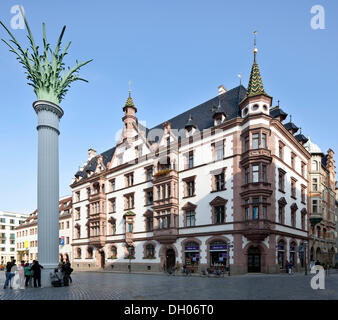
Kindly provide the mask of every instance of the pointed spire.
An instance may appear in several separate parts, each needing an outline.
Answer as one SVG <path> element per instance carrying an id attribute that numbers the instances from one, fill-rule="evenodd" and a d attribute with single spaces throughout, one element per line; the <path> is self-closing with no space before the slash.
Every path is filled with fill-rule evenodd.
<path id="1" fill-rule="evenodd" d="M 254 36 L 255 34 L 254 41 L 254 51 L 253 49 L 254 56 L 254 60 L 251 71 L 250 78 L 246 95 L 246 97 L 256 96 L 257 95 L 264 94 L 266 95 L 263 84 L 260 72 L 258 65 L 256 61 L 256 55 L 258 51 L 256 47 L 256 31 L 254 31 Z"/>
<path id="2" fill-rule="evenodd" d="M 126 101 L 125 106 L 126 107 L 132 107 L 136 108 L 135 107 L 133 100 L 131 96 L 131 81 L 128 82 L 129 86 L 129 91 L 128 89 L 129 95 Z"/>

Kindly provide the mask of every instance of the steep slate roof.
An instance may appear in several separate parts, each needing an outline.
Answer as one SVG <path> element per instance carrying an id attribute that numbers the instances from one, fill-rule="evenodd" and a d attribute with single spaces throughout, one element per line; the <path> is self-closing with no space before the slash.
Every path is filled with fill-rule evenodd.
<path id="1" fill-rule="evenodd" d="M 175 117 L 168 120 L 167 121 L 171 124 L 171 128 L 179 130 L 184 128 L 190 115 L 191 114 L 195 124 L 200 131 L 214 126 L 214 122 L 213 117 L 214 110 L 218 105 L 220 99 L 220 104 L 222 109 L 226 115 L 228 121 L 229 120 L 235 118 L 240 115 L 238 105 L 240 101 L 244 98 L 246 93 L 246 89 L 241 85 L 230 90 L 203 103 L 197 106 L 182 113 Z M 164 128 L 162 123 L 149 130 L 156 129 L 160 129 Z"/>
<path id="2" fill-rule="evenodd" d="M 216 108 L 224 112 L 227 120 L 229 120 L 240 116 L 238 105 L 240 101 L 244 99 L 246 95 L 246 89 L 241 85 L 211 99 L 172 118 L 166 121 L 171 123 L 171 128 L 179 130 L 184 129 L 191 113 L 194 123 L 200 131 L 213 127 L 214 125 L 213 115 Z M 95 171 L 97 164 L 97 156 L 90 160 L 83 170 L 76 173 L 75 176 L 82 176 L 83 178 L 87 178 L 86 170 Z M 105 166 L 111 161 L 115 151 L 115 146 L 101 154 L 103 158 L 103 162 Z M 163 122 L 151 129 L 149 129 L 138 123 L 139 128 L 146 132 L 147 137 L 148 136 L 148 132 L 154 129 L 163 129 Z M 131 99 L 128 96 L 127 102 L 130 106 L 134 105 Z M 217 107 L 220 103 L 220 109 Z"/>
<path id="3" fill-rule="evenodd" d="M 293 122 L 289 122 L 285 124 L 284 127 L 288 130 L 295 130 L 296 133 L 299 129 Z"/>
<path id="4" fill-rule="evenodd" d="M 305 143 L 309 140 L 302 134 L 299 134 L 294 137 L 296 138 L 298 142 L 302 142 Z"/>
<path id="5" fill-rule="evenodd" d="M 284 120 L 287 116 L 288 114 L 283 111 L 280 107 L 277 106 L 271 109 L 270 110 L 270 116 L 274 118 L 277 118 L 279 116 Z"/>

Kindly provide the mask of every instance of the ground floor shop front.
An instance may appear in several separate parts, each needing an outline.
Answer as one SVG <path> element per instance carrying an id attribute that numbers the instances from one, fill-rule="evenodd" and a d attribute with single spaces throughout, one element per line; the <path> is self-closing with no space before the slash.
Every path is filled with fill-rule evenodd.
<path id="1" fill-rule="evenodd" d="M 219 234 L 210 236 L 178 238 L 174 243 L 162 243 L 151 239 L 143 241 L 135 241 L 129 244 L 123 241 L 106 243 L 103 247 L 98 248 L 89 243 L 80 245 L 73 244 L 72 263 L 76 270 L 87 270 L 104 269 L 110 271 L 155 272 L 177 271 L 181 272 L 183 268 L 193 273 L 200 273 L 207 270 L 212 271 L 219 270 L 233 274 L 254 273 L 277 273 L 286 271 L 286 266 L 291 263 L 295 271 L 303 270 L 309 258 L 307 242 L 303 239 L 278 235 L 269 235 L 263 240 L 250 240 L 240 234 Z"/>

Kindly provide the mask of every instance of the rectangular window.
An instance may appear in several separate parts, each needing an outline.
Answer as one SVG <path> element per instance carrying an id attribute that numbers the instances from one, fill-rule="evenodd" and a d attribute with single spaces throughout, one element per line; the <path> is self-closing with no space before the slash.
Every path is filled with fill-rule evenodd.
<path id="1" fill-rule="evenodd" d="M 116 186 L 115 185 L 115 179 L 111 179 L 113 180 L 110 180 L 110 189 L 111 191 L 115 191 Z"/>
<path id="2" fill-rule="evenodd" d="M 114 213 L 112 212 L 116 212 L 116 202 L 115 198 L 113 199 L 109 199 L 109 207 L 110 205 L 109 210 L 109 212 Z"/>
<path id="3" fill-rule="evenodd" d="M 152 180 L 153 173 L 153 169 L 151 168 L 147 168 L 146 173 L 146 180 L 148 181 Z"/>
<path id="4" fill-rule="evenodd" d="M 214 219 L 215 224 L 219 224 L 224 223 L 225 217 L 225 211 L 224 206 L 215 206 L 214 209 L 215 221 Z"/>
<path id="5" fill-rule="evenodd" d="M 291 196 L 294 198 L 296 198 L 296 182 L 292 180 L 291 181 Z"/>
<path id="6" fill-rule="evenodd" d="M 263 182 L 267 182 L 267 175 L 266 170 L 267 172 L 267 167 L 266 165 L 262 165 L 262 180 Z"/>
<path id="7" fill-rule="evenodd" d="M 245 219 L 248 220 L 250 219 L 250 210 L 249 203 L 249 199 L 246 199 L 245 202 L 246 207 L 245 208 Z"/>
<path id="8" fill-rule="evenodd" d="M 319 213 L 318 206 L 318 200 L 313 199 L 312 202 L 312 212 L 315 213 Z"/>
<path id="9" fill-rule="evenodd" d="M 194 226 L 195 226 L 195 212 L 193 211 L 187 211 L 186 214 L 186 225 L 187 227 Z"/>
<path id="10" fill-rule="evenodd" d="M 279 172 L 279 178 L 278 182 L 279 188 L 280 191 L 284 191 L 284 180 L 285 174 L 281 172 Z"/>
<path id="11" fill-rule="evenodd" d="M 168 199 L 171 195 L 171 185 L 169 182 L 167 185 L 167 193 Z"/>
<path id="12" fill-rule="evenodd" d="M 266 134 L 264 132 L 262 135 L 262 148 L 266 148 L 265 149 L 267 148 L 266 138 Z"/>
<path id="13" fill-rule="evenodd" d="M 147 191 L 146 194 L 146 204 L 149 205 L 153 204 L 153 191 Z"/>
<path id="14" fill-rule="evenodd" d="M 280 143 L 279 146 L 279 156 L 282 161 L 284 158 L 284 148 L 283 144 Z"/>
<path id="15" fill-rule="evenodd" d="M 161 190 L 160 192 L 161 188 L 159 185 L 157 188 L 157 197 L 159 201 L 161 198 Z"/>
<path id="16" fill-rule="evenodd" d="M 250 168 L 248 167 L 246 168 L 245 169 L 245 182 L 247 185 L 250 181 Z"/>
<path id="17" fill-rule="evenodd" d="M 194 158 L 193 151 L 191 151 L 189 152 L 188 161 L 188 168 L 193 168 L 194 164 Z"/>
<path id="18" fill-rule="evenodd" d="M 128 174 L 124 177 L 126 177 L 126 186 L 129 187 L 133 185 L 134 181 L 134 177 L 133 173 L 129 173 L 131 174 Z"/>
<path id="19" fill-rule="evenodd" d="M 245 152 L 249 150 L 249 136 L 246 136 L 244 142 L 244 152 Z"/>
<path id="20" fill-rule="evenodd" d="M 10 224 L 14 224 L 14 219 L 10 219 Z"/>
<path id="21" fill-rule="evenodd" d="M 259 134 L 257 133 L 255 134 L 253 134 L 252 137 L 252 149 L 258 149 L 259 147 Z"/>
<path id="22" fill-rule="evenodd" d="M 215 185 L 216 191 L 220 191 L 225 189 L 224 172 L 223 173 L 216 175 L 215 176 Z"/>
<path id="23" fill-rule="evenodd" d="M 313 178 L 312 181 L 312 191 L 318 191 L 318 179 L 317 178 Z"/>
<path id="24" fill-rule="evenodd" d="M 253 219 L 259 219 L 259 206 L 253 206 Z"/>
<path id="25" fill-rule="evenodd" d="M 251 174 L 253 175 L 252 180 L 253 183 L 258 182 L 259 182 L 259 165 L 253 165 L 252 168 L 253 173 Z"/>
<path id="26" fill-rule="evenodd" d="M 165 185 L 162 185 L 162 199 L 165 199 L 166 197 L 165 189 Z"/>
<path id="27" fill-rule="evenodd" d="M 189 181 L 187 183 L 187 196 L 189 197 L 194 196 L 195 190 L 194 191 L 195 185 L 195 184 L 193 180 Z"/>
<path id="28" fill-rule="evenodd" d="M 220 142 L 216 144 L 215 149 L 215 159 L 216 161 L 221 160 L 223 160 L 224 156 L 224 149 L 223 140 L 220 144 Z"/>
<path id="29" fill-rule="evenodd" d="M 293 153 L 291 153 L 291 166 L 294 170 L 295 168 L 295 161 L 296 155 Z"/>

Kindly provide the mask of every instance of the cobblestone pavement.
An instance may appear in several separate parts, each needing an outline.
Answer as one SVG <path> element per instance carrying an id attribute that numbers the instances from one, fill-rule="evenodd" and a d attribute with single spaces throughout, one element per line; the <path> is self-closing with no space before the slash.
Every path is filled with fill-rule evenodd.
<path id="1" fill-rule="evenodd" d="M 313 290 L 310 285 L 311 275 L 298 274 L 292 275 L 284 274 L 274 275 L 254 274 L 233 276 L 221 278 L 208 278 L 196 276 L 169 276 L 162 274 L 125 274 L 101 272 L 76 272 L 72 274 L 73 282 L 69 287 L 53 288 L 30 288 L 23 290 L 2 289 L 4 281 L 4 272 L 0 272 L 0 300 L 102 300 L 119 299 L 142 300 L 199 299 L 203 300 L 226 299 L 250 299 L 279 299 L 293 300 L 298 299 L 320 299 L 338 299 L 338 273 L 333 273 L 326 277 L 325 290 Z"/>

